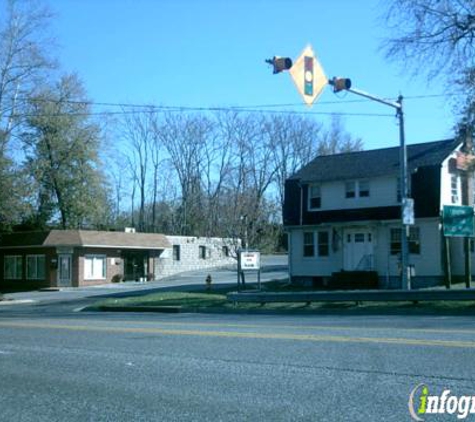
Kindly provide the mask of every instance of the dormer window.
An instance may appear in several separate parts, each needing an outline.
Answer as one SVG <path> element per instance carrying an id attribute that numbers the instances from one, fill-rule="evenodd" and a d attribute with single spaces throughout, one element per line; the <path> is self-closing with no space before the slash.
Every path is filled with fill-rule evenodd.
<path id="1" fill-rule="evenodd" d="M 309 201 L 308 206 L 309 210 L 321 209 L 321 192 L 320 185 L 310 185 L 309 188 Z"/>

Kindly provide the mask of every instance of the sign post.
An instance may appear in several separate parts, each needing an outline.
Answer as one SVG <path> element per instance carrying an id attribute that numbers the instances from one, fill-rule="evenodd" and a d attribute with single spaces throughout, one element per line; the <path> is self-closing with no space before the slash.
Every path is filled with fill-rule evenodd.
<path id="1" fill-rule="evenodd" d="M 460 237 L 464 238 L 465 270 L 465 275 L 466 287 L 470 289 L 471 283 L 471 263 L 469 238 L 473 238 L 475 234 L 474 219 L 474 209 L 470 206 L 449 206 L 447 205 L 443 207 L 443 231 L 445 242 L 446 281 L 446 287 L 450 289 L 452 280 L 451 273 L 450 246 L 450 237 Z"/>
<path id="2" fill-rule="evenodd" d="M 246 272 L 253 271 L 257 271 L 258 279 L 258 289 L 261 290 L 261 276 L 260 272 L 261 266 L 260 252 L 256 251 L 240 250 L 238 253 L 238 288 L 239 286 L 239 281 L 241 273 Z"/>

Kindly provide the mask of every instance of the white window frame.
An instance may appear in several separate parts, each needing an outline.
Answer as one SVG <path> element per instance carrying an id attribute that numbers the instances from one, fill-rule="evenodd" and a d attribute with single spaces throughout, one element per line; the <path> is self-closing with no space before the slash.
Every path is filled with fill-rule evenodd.
<path id="1" fill-rule="evenodd" d="M 23 277 L 23 259 L 22 255 L 5 255 L 4 258 L 4 276 L 5 280 L 21 280 Z M 7 260 L 13 260 L 14 262 L 13 266 L 11 267 L 13 270 L 12 274 L 7 274 Z"/>
<path id="2" fill-rule="evenodd" d="M 310 232 L 306 231 L 307 232 L 303 232 L 303 236 L 302 243 L 303 246 L 302 255 L 305 258 L 311 258 L 315 256 L 315 237 L 314 232 Z M 307 253 L 307 249 L 309 252 L 311 247 L 311 253 Z"/>
<path id="3" fill-rule="evenodd" d="M 317 256 L 322 257 L 329 257 L 330 255 L 331 245 L 330 232 L 327 230 L 319 230 L 317 233 L 317 237 L 316 248 Z M 327 239 L 327 243 L 322 241 L 322 236 L 326 235 Z M 326 253 L 322 254 L 322 248 L 326 248 Z"/>
<path id="4" fill-rule="evenodd" d="M 322 205 L 321 186 L 322 185 L 316 184 L 310 184 L 308 188 L 308 210 L 316 210 L 320 209 Z M 312 200 L 314 199 L 318 199 L 318 206 L 312 206 Z"/>
<path id="5" fill-rule="evenodd" d="M 34 255 L 26 255 L 26 280 L 46 280 L 46 267 L 45 269 L 46 262 L 46 258 L 44 254 L 38 254 Z M 34 260 L 33 270 L 33 274 L 30 273 L 30 267 L 29 260 Z"/>
<path id="6" fill-rule="evenodd" d="M 345 198 L 348 199 L 365 198 L 369 198 L 371 194 L 370 183 L 370 179 L 363 179 L 359 180 L 354 180 L 346 181 L 344 187 L 345 185 Z M 362 184 L 366 188 L 362 189 Z"/>
<path id="7" fill-rule="evenodd" d="M 451 203 L 453 204 L 457 204 L 459 203 L 460 195 L 459 197 L 460 189 L 460 185 L 459 178 L 457 174 L 451 174 L 450 180 L 451 198 Z"/>
<path id="8" fill-rule="evenodd" d="M 105 280 L 107 276 L 107 256 L 103 254 L 86 254 L 84 257 L 84 280 Z M 96 261 L 102 261 L 103 264 L 99 274 L 96 273 L 98 267 L 96 267 Z M 92 266 L 90 274 L 87 262 L 92 260 Z"/>

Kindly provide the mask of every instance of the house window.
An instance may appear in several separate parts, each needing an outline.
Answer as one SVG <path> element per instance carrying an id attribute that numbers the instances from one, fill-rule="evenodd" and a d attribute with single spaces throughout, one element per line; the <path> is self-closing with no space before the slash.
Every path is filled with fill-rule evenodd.
<path id="1" fill-rule="evenodd" d="M 345 198 L 355 198 L 359 197 L 361 198 L 370 196 L 370 184 L 368 180 L 362 180 L 358 181 L 351 181 L 345 182 Z"/>
<path id="2" fill-rule="evenodd" d="M 359 184 L 359 197 L 369 197 L 370 195 L 370 190 L 369 181 L 365 180 L 366 181 L 359 181 L 358 186 Z"/>
<path id="3" fill-rule="evenodd" d="M 18 256 L 14 255 L 8 256 L 8 255 L 4 257 L 4 278 L 12 280 L 15 279 L 22 279 L 23 272 L 22 269 L 22 256 Z"/>
<path id="4" fill-rule="evenodd" d="M 206 259 L 207 257 L 207 250 L 206 246 L 199 246 L 199 259 Z"/>
<path id="5" fill-rule="evenodd" d="M 329 251 L 330 247 L 329 240 L 329 232 L 325 231 L 319 231 L 318 234 L 318 256 L 329 256 Z"/>
<path id="6" fill-rule="evenodd" d="M 26 258 L 26 278 L 29 280 L 45 280 L 45 255 L 28 255 Z"/>
<path id="7" fill-rule="evenodd" d="M 176 261 L 180 261 L 181 259 L 181 254 L 180 245 L 173 245 L 173 260 Z"/>
<path id="8" fill-rule="evenodd" d="M 309 190 L 309 208 L 310 210 L 317 209 L 321 208 L 321 190 L 319 185 L 310 185 Z"/>
<path id="9" fill-rule="evenodd" d="M 222 256 L 227 258 L 228 256 L 229 258 L 229 247 L 227 246 L 223 246 L 222 249 Z"/>
<path id="10" fill-rule="evenodd" d="M 451 200 L 452 204 L 457 204 L 459 201 L 459 179 L 457 175 L 452 173 L 451 178 Z"/>
<path id="11" fill-rule="evenodd" d="M 348 198 L 355 198 L 356 196 L 356 183 L 355 181 L 345 182 L 345 197 Z"/>
<path id="12" fill-rule="evenodd" d="M 84 278 L 87 280 L 97 280 L 106 278 L 106 255 L 86 255 L 84 261 Z"/>
<path id="13" fill-rule="evenodd" d="M 400 228 L 392 228 L 390 231 L 390 251 L 391 255 L 395 255 L 401 253 L 401 234 L 402 232 Z M 410 227 L 409 238 L 409 254 L 420 254 L 420 232 L 418 227 Z"/>
<path id="14" fill-rule="evenodd" d="M 315 251 L 314 236 L 313 232 L 306 232 L 304 233 L 303 244 L 303 256 L 306 257 L 313 257 Z"/>

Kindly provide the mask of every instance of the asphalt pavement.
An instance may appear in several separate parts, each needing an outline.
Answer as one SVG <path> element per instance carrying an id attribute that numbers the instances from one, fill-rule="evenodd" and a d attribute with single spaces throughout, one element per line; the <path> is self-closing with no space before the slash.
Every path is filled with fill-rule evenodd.
<path id="1" fill-rule="evenodd" d="M 457 395 L 473 395 L 475 369 L 472 364 L 475 347 L 474 319 L 466 317 L 406 316 L 315 316 L 197 315 L 192 314 L 166 315 L 80 313 L 82 314 L 35 316 L 2 315 L 0 319 L 0 401 L 2 421 L 300 421 L 410 421 L 408 402 L 412 390 L 423 382 L 433 394 L 447 389 Z M 430 414 L 426 420 L 459 420 L 454 415 L 438 419 Z"/>

